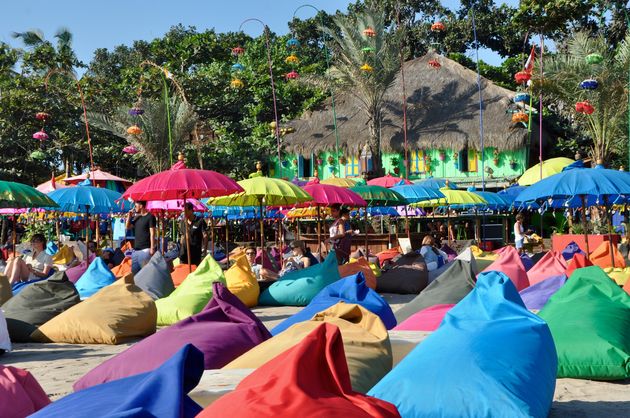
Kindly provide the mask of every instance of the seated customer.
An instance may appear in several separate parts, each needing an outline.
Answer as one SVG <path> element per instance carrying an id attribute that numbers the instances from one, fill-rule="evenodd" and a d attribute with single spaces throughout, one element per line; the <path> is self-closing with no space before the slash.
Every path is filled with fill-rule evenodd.
<path id="1" fill-rule="evenodd" d="M 281 277 L 288 272 L 306 268 L 318 263 L 317 259 L 312 254 L 308 248 L 306 248 L 303 241 L 296 240 L 291 243 L 290 246 L 292 252 L 290 256 L 286 259 L 284 267 L 277 276 Z"/>
<path id="2" fill-rule="evenodd" d="M 246 256 L 251 268 L 254 273 L 262 291 L 268 287 L 279 277 L 278 274 L 268 269 L 263 268 L 262 264 L 256 263 L 257 248 L 254 244 L 250 244 L 245 251 Z"/>
<path id="3" fill-rule="evenodd" d="M 448 255 L 436 247 L 434 238 L 430 235 L 426 235 L 423 239 L 421 248 L 419 251 L 423 257 L 427 266 L 428 271 L 432 271 L 444 265 L 448 259 Z"/>
<path id="4" fill-rule="evenodd" d="M 50 274 L 53 264 L 52 257 L 46 253 L 46 238 L 41 234 L 35 234 L 31 239 L 32 252 L 23 258 L 15 255 L 8 258 L 5 274 L 9 279 L 12 284 L 20 282 L 47 278 Z"/>

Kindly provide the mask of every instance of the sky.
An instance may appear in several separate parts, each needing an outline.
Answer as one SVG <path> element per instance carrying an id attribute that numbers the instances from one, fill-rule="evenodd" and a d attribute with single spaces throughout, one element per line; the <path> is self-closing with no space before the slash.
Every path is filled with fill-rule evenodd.
<path id="1" fill-rule="evenodd" d="M 218 32 L 237 31 L 241 23 L 248 18 L 257 18 L 266 23 L 274 32 L 281 34 L 288 32 L 287 22 L 291 20 L 295 9 L 306 2 L 291 0 L 239 0 L 235 1 L 217 0 L 152 0 L 148 1 L 120 0 L 53 0 L 29 0 L 11 1 L 7 0 L 0 15 L 0 40 L 17 47 L 22 46 L 20 41 L 12 38 L 11 33 L 40 28 L 47 39 L 53 39 L 55 32 L 62 27 L 66 27 L 74 34 L 73 45 L 80 60 L 87 64 L 91 59 L 96 48 L 110 48 L 122 44 L 131 45 L 133 41 L 141 39 L 149 41 L 164 34 L 170 27 L 180 23 L 186 26 L 194 26 L 200 31 L 213 28 Z M 329 13 L 339 10 L 346 11 L 350 0 L 309 0 L 310 4 Z M 480 51 L 480 59 L 497 66 L 501 61 L 500 57 L 491 51 Z M 262 31 L 261 25 L 250 21 L 242 29 L 251 36 L 258 36 Z M 312 17 L 315 13 L 313 9 L 306 7 L 299 10 L 296 16 L 302 18 Z M 459 0 L 445 0 L 441 3 L 454 10 L 459 6 Z M 515 5 L 519 0 L 507 0 L 508 4 Z"/>

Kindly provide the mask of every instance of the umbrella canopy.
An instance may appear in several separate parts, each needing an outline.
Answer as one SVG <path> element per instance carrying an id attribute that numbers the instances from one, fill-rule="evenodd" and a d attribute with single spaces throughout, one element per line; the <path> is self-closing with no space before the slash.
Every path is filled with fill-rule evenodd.
<path id="1" fill-rule="evenodd" d="M 184 199 L 173 199 L 175 200 L 155 201 L 151 201 L 147 202 L 147 209 L 151 212 L 160 212 L 164 211 L 169 212 L 179 212 L 183 211 L 184 205 Z M 202 204 L 199 200 L 193 199 L 188 199 L 187 202 L 192 203 L 194 212 L 205 212 L 208 210 L 206 206 Z"/>
<path id="2" fill-rule="evenodd" d="M 65 212 L 83 213 L 88 212 L 92 214 L 104 214 L 120 212 L 129 210 L 129 206 L 128 202 L 121 200 L 121 194 L 112 190 L 79 184 L 78 186 L 55 190 L 47 195 L 58 205 L 60 211 Z"/>
<path id="3" fill-rule="evenodd" d="M 491 192 L 477 191 L 471 191 L 475 194 L 487 201 L 487 207 L 492 210 L 505 210 L 509 209 L 511 205 L 511 201 L 506 200 L 500 195 L 496 193 Z"/>
<path id="4" fill-rule="evenodd" d="M 438 199 L 446 197 L 439 189 L 423 186 L 419 184 L 412 184 L 410 185 L 405 185 L 392 187 L 391 190 L 401 195 L 407 202 L 411 203 L 415 203 L 433 199 Z"/>
<path id="5" fill-rule="evenodd" d="M 211 205 L 234 206 L 258 206 L 262 204 L 268 206 L 286 206 L 310 201 L 314 198 L 301 188 L 285 180 L 266 177 L 255 177 L 239 181 L 238 184 L 244 192 L 233 194 L 232 195 L 209 199 L 207 203 Z"/>
<path id="6" fill-rule="evenodd" d="M 381 177 L 372 179 L 366 182 L 368 185 L 372 185 L 384 187 L 389 188 L 395 186 L 406 184 L 413 184 L 408 180 L 404 179 L 400 177 L 395 177 L 390 174 L 386 174 L 388 175 Z"/>
<path id="7" fill-rule="evenodd" d="M 405 198 L 395 191 L 384 187 L 371 185 L 364 185 L 362 186 L 356 186 L 349 189 L 357 194 L 366 201 L 368 206 L 393 206 L 404 205 L 408 203 Z"/>
<path id="8" fill-rule="evenodd" d="M 468 208 L 482 206 L 486 206 L 487 202 L 484 198 L 472 192 L 460 190 L 454 190 L 446 188 L 439 189 L 444 195 L 446 197 L 439 199 L 435 199 L 415 204 L 415 205 L 427 207 L 434 206 L 448 206 L 457 209 Z"/>
<path id="9" fill-rule="evenodd" d="M 318 215 L 317 207 L 310 206 L 308 207 L 301 207 L 293 208 L 285 212 L 285 216 L 288 218 L 316 218 Z M 323 218 L 330 216 L 330 210 L 328 207 L 320 208 L 320 216 L 325 217 Z"/>
<path id="10" fill-rule="evenodd" d="M 398 217 L 402 215 L 393 207 L 379 206 L 375 206 L 373 207 L 369 207 L 367 208 L 369 216 L 393 216 Z M 359 208 L 358 211 L 351 212 L 351 216 L 364 216 L 365 208 Z"/>
<path id="11" fill-rule="evenodd" d="M 221 218 L 225 217 L 229 220 L 246 219 L 255 219 L 259 217 L 258 210 L 259 212 L 259 207 L 255 206 L 209 206 L 209 210 L 212 217 L 217 218 Z"/>
<path id="12" fill-rule="evenodd" d="M 312 200 L 315 204 L 328 206 L 334 204 L 341 204 L 351 206 L 367 206 L 367 202 L 359 195 L 352 190 L 341 187 L 318 183 L 320 182 L 316 179 L 305 186 L 304 185 L 304 190 L 314 198 Z"/>
<path id="13" fill-rule="evenodd" d="M 413 183 L 426 187 L 434 189 L 440 189 L 446 187 L 452 189 L 458 189 L 457 184 L 449 180 L 444 179 L 440 178 L 429 178 L 416 181 Z"/>
<path id="14" fill-rule="evenodd" d="M 132 184 L 132 181 L 125 179 L 119 177 L 107 172 L 98 169 L 90 172 L 75 176 L 66 178 L 63 181 L 68 184 L 77 184 L 89 178 L 93 182 L 100 185 L 100 182 L 105 182 L 109 181 L 118 182 L 128 185 Z"/>
<path id="15" fill-rule="evenodd" d="M 62 180 L 65 178 L 65 174 L 55 177 L 53 173 L 50 180 L 40 184 L 36 188 L 37 190 L 45 194 L 55 190 L 59 188 L 64 188 L 69 186 L 64 185 Z"/>
<path id="16" fill-rule="evenodd" d="M 514 184 L 509 187 L 498 192 L 496 193 L 499 195 L 505 200 L 511 203 L 515 200 L 518 195 L 528 187 L 526 186 L 519 186 L 518 184 Z"/>
<path id="17" fill-rule="evenodd" d="M 357 185 L 356 181 L 348 178 L 330 177 L 330 178 L 323 180 L 320 181 L 321 184 L 326 184 L 340 187 L 349 188 L 353 187 Z"/>
<path id="18" fill-rule="evenodd" d="M 210 170 L 190 169 L 186 168 L 183 162 L 177 162 L 170 169 L 145 178 L 132 185 L 123 195 L 124 198 L 129 198 L 135 201 L 168 200 L 193 198 L 198 199 L 209 197 L 222 196 L 242 192 L 243 188 L 233 180 L 222 174 Z"/>
<path id="19" fill-rule="evenodd" d="M 564 168 L 574 163 L 576 161 L 568 158 L 560 157 L 558 158 L 553 158 L 542 162 L 542 177 L 543 179 L 555 174 L 562 172 Z M 518 181 L 518 185 L 525 186 L 531 185 L 541 180 L 541 163 L 538 163 L 525 171 Z"/>
<path id="20" fill-rule="evenodd" d="M 578 207 L 582 205 L 582 196 L 586 197 L 584 202 L 588 206 L 630 202 L 630 173 L 602 168 L 577 168 L 553 175 L 530 186 L 516 197 L 514 204 L 527 205 L 534 202 L 539 203 L 549 203 L 550 199 L 552 207 Z"/>
<path id="21" fill-rule="evenodd" d="M 0 181 L 0 208 L 24 208 L 47 207 L 57 207 L 56 203 L 43 193 L 30 186 L 20 183 L 5 181 Z"/>

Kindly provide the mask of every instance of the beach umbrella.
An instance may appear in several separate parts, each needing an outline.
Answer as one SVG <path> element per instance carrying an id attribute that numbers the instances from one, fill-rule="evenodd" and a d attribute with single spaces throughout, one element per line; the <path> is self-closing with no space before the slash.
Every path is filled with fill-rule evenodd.
<path id="1" fill-rule="evenodd" d="M 64 188 L 69 186 L 64 185 L 62 180 L 65 178 L 65 174 L 55 177 L 54 172 L 49 180 L 36 186 L 37 190 L 43 193 L 48 193 L 55 190 L 59 188 Z"/>
<path id="2" fill-rule="evenodd" d="M 444 179 L 440 178 L 428 178 L 426 179 L 418 180 L 414 181 L 414 183 L 422 186 L 434 189 L 440 189 L 446 187 L 452 189 L 456 189 L 458 188 L 457 184 L 449 180 Z"/>
<path id="3" fill-rule="evenodd" d="M 541 176 L 541 163 L 539 163 L 526 170 L 518 180 L 518 185 L 525 186 L 531 185 L 543 179 L 555 174 L 562 172 L 564 168 L 576 162 L 575 160 L 563 157 L 559 157 L 546 160 L 542 162 L 542 179 Z"/>
<path id="4" fill-rule="evenodd" d="M 147 209 L 151 212 L 182 212 L 184 208 L 184 204 L 187 203 L 182 199 L 172 199 L 174 200 L 156 201 L 147 201 Z M 192 203 L 194 212 L 207 212 L 208 208 L 202 203 L 196 199 L 188 199 L 187 202 Z"/>
<path id="5" fill-rule="evenodd" d="M 81 183 L 87 179 L 91 180 L 93 185 L 107 188 L 113 190 L 123 192 L 128 186 L 132 185 L 132 181 L 119 177 L 99 169 L 97 169 L 87 173 L 63 179 L 62 181 L 70 185 L 75 185 Z"/>
<path id="6" fill-rule="evenodd" d="M 389 188 L 395 186 L 406 184 L 411 184 L 410 181 L 400 177 L 395 177 L 388 173 L 386 176 L 375 178 L 368 181 L 367 182 L 368 185 L 372 185 L 384 187 Z"/>
<path id="7" fill-rule="evenodd" d="M 326 184 L 340 187 L 349 188 L 353 187 L 357 185 L 357 183 L 355 180 L 347 178 L 331 177 L 320 181 L 321 184 Z"/>
<path id="8" fill-rule="evenodd" d="M 511 203 L 515 200 L 518 195 L 528 187 L 526 186 L 521 186 L 517 184 L 512 184 L 511 186 L 505 189 L 498 191 L 497 194 L 499 195 L 505 200 Z"/>
<path id="9" fill-rule="evenodd" d="M 390 189 L 400 194 L 409 203 L 416 203 L 434 199 L 444 198 L 444 194 L 439 189 L 430 187 L 415 183 L 415 184 L 396 186 Z M 409 222 L 408 215 L 407 206 L 405 206 L 405 214 L 406 230 L 408 238 L 410 238 Z"/>
<path id="10" fill-rule="evenodd" d="M 56 203 L 60 211 L 65 212 L 99 214 L 119 213 L 129 209 L 129 204 L 121 199 L 121 194 L 115 191 L 104 188 L 90 186 L 86 184 L 81 184 L 75 187 L 70 187 L 56 190 L 48 193 L 48 197 Z"/>
<path id="11" fill-rule="evenodd" d="M 491 192 L 477 191 L 471 191 L 481 197 L 487 201 L 487 207 L 492 210 L 507 210 L 511 205 L 511 201 L 506 200 L 500 195 L 496 193 Z"/>

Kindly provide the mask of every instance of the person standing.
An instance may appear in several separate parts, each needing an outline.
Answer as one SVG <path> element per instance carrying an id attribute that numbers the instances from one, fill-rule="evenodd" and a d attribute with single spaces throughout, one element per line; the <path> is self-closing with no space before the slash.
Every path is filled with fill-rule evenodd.
<path id="1" fill-rule="evenodd" d="M 181 263 L 194 265 L 198 266 L 201 262 L 202 258 L 202 249 L 205 248 L 205 241 L 207 237 L 204 220 L 194 214 L 194 208 L 192 202 L 186 202 L 184 206 L 183 217 L 179 225 L 181 233 L 179 258 Z M 188 228 L 188 232 L 190 252 L 190 256 L 187 255 L 186 232 L 186 228 Z"/>
<path id="2" fill-rule="evenodd" d="M 134 205 L 134 209 L 128 213 L 126 223 L 126 229 L 134 229 L 134 251 L 132 255 L 132 272 L 135 274 L 148 262 L 155 252 L 156 219 L 152 214 L 148 212 L 145 201 L 137 201 Z"/>
<path id="3" fill-rule="evenodd" d="M 516 221 L 514 225 L 515 246 L 519 253 L 523 253 L 524 237 L 525 237 L 524 233 L 525 231 L 523 225 L 523 215 L 519 213 L 516 217 Z"/>
<path id="4" fill-rule="evenodd" d="M 331 214 L 335 220 L 329 230 L 329 242 L 332 244 L 339 266 L 347 262 L 349 258 L 351 248 L 352 232 L 350 228 L 349 222 L 346 218 L 349 214 L 349 210 L 346 208 L 342 208 L 340 205 L 334 204 L 330 206 Z"/>

